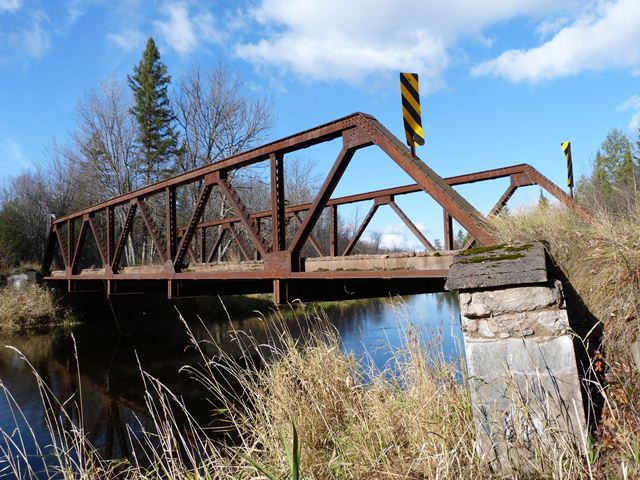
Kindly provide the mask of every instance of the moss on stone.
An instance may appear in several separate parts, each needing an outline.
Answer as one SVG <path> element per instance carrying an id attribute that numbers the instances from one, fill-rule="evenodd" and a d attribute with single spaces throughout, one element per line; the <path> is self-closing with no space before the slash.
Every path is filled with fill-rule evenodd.
<path id="1" fill-rule="evenodd" d="M 533 244 L 526 244 L 513 246 L 502 244 L 498 245 L 472 248 L 459 253 L 458 256 L 468 256 L 480 254 L 488 253 L 499 250 L 503 250 L 509 252 L 519 252 L 528 250 L 533 247 Z"/>
<path id="2" fill-rule="evenodd" d="M 514 253 L 512 254 L 495 255 L 491 256 L 485 255 L 486 256 L 479 255 L 475 257 L 470 258 L 458 261 L 457 264 L 470 264 L 488 262 L 495 262 L 505 260 L 510 260 L 522 258 L 526 255 L 519 253 Z"/>
<path id="3" fill-rule="evenodd" d="M 502 244 L 500 245 L 481 247 L 472 248 L 459 253 L 460 256 L 469 256 L 479 254 L 487 253 L 501 249 L 506 245 Z"/>

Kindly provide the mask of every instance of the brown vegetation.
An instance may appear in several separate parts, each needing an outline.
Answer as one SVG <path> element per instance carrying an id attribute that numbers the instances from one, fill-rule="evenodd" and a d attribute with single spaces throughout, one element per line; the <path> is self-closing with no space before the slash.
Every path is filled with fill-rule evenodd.
<path id="1" fill-rule="evenodd" d="M 0 288 L 0 327 L 8 329 L 21 330 L 37 328 L 69 321 L 68 315 L 60 308 L 52 291 L 38 285 L 32 284 L 19 288 L 9 286 Z"/>
<path id="2" fill-rule="evenodd" d="M 271 326 L 271 340 L 261 343 L 245 332 L 233 332 L 244 355 L 241 360 L 231 358 L 217 348 L 213 339 L 197 342 L 193 336 L 192 347 L 201 353 L 202 363 L 184 368 L 206 387 L 211 398 L 222 399 L 224 407 L 211 414 L 225 420 L 236 441 L 222 444 L 211 439 L 205 426 L 196 424 L 183 405 L 162 383 L 143 372 L 149 417 L 159 431 L 140 433 L 134 441 L 145 450 L 129 461 L 106 461 L 90 443 L 72 402 L 61 405 L 42 384 L 44 402 L 55 407 L 47 410 L 50 438 L 36 440 L 38 455 L 49 460 L 49 474 L 62 471 L 66 478 L 89 478 L 262 479 L 253 463 L 264 465 L 279 479 L 293 478 L 287 456 L 292 444 L 292 425 L 297 429 L 301 450 L 300 479 L 500 478 L 479 461 L 474 449 L 475 433 L 467 387 L 459 375 L 460 365 L 444 363 L 437 339 L 428 345 L 420 340 L 425 332 L 408 329 L 406 345 L 393 352 L 393 361 L 383 370 L 364 371 L 354 357 L 341 352 L 339 337 L 322 313 L 307 311 L 303 315 L 298 311 L 300 337 L 291 333 L 279 312 L 274 312 L 263 320 Z M 533 478 L 573 478 L 587 476 L 587 467 L 575 450 L 560 444 L 556 450 L 546 451 L 532 447 L 536 454 L 530 468 L 534 473 Z M 4 453 L 6 465 L 19 464 L 19 454 L 14 451 Z M 220 370 L 235 385 L 220 383 Z M 30 472 L 23 471 L 23 478 L 29 478 Z"/>

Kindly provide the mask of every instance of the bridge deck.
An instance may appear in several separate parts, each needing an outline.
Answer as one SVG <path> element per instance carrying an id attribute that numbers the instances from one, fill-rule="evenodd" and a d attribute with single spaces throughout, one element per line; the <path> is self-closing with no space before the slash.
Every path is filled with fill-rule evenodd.
<path id="1" fill-rule="evenodd" d="M 44 279 L 52 283 L 63 283 L 72 291 L 107 291 L 112 294 L 126 294 L 144 291 L 169 289 L 172 297 L 182 296 L 263 293 L 272 293 L 274 279 L 287 282 L 288 299 L 319 300 L 358 298 L 442 291 L 455 251 L 440 254 L 414 253 L 399 253 L 376 255 L 355 255 L 340 257 L 319 257 L 306 259 L 304 272 L 283 272 L 279 275 L 264 267 L 264 261 L 242 262 L 220 262 L 204 264 L 191 264 L 181 272 L 168 272 L 163 265 L 124 267 L 116 274 L 106 272 L 104 268 L 86 268 L 71 276 L 64 270 L 53 271 Z"/>

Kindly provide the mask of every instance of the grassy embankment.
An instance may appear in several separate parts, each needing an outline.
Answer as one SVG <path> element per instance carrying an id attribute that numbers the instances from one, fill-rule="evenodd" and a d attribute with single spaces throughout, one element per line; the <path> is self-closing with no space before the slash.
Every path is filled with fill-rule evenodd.
<path id="1" fill-rule="evenodd" d="M 591 460 L 605 478 L 640 478 L 640 365 L 635 364 L 631 352 L 631 344 L 640 339 L 640 207 L 631 204 L 623 213 L 614 215 L 605 211 L 592 212 L 593 222 L 589 223 L 580 220 L 565 209 L 557 207 L 538 208 L 492 219 L 501 242 L 514 242 L 541 240 L 547 242 L 550 251 L 586 305 L 603 326 L 604 382 L 602 388 L 605 399 L 603 415 L 590 450 Z"/>
<path id="2" fill-rule="evenodd" d="M 221 445 L 210 440 L 204 427 L 191 420 L 179 427 L 177 417 L 189 417 L 180 403 L 160 382 L 145 374 L 149 413 L 158 429 L 132 441 L 142 446 L 145 452 L 126 462 L 104 461 L 86 439 L 84 426 L 71 412 L 74 401 L 62 405 L 45 395 L 54 407 L 49 409 L 51 439 L 37 442 L 42 458 L 57 459 L 57 468 L 69 478 L 82 472 L 86 478 L 261 478 L 248 458 L 268 467 L 277 478 L 291 478 L 286 452 L 292 448 L 292 424 L 296 427 L 301 449 L 301 478 L 319 479 L 334 478 L 499 478 L 479 462 L 473 446 L 475 432 L 466 385 L 458 381 L 457 365 L 444 363 L 436 345 L 426 346 L 415 332 L 408 332 L 405 346 L 395 353 L 392 370 L 362 373 L 355 359 L 340 352 L 338 337 L 321 314 L 298 315 L 310 332 L 303 340 L 290 335 L 280 314 L 276 312 L 264 320 L 272 325 L 272 341 L 258 345 L 249 334 L 237 332 L 236 338 L 246 352 L 243 367 L 220 351 L 211 356 L 215 342 L 193 342 L 192 347 L 203 353 L 201 363 L 184 369 L 202 382 L 211 396 L 226 402 L 216 415 L 225 417 L 237 435 L 235 444 Z M 627 348 L 638 331 L 640 263 L 640 226 L 633 215 L 615 218 L 596 214 L 594 224 L 586 224 L 554 206 L 494 219 L 494 225 L 502 242 L 544 240 L 589 308 L 604 324 L 604 351 L 607 364 L 606 384 L 602 385 L 606 405 L 602 423 L 587 446 L 586 459 L 575 449 L 558 441 L 555 449 L 530 447 L 534 453 L 528 475 L 516 478 L 638 478 L 640 472 L 639 380 Z M 233 389 L 240 393 L 241 401 L 231 401 L 227 387 L 215 381 L 221 370 L 239 383 Z M 9 465 L 20 464 L 19 442 L 12 452 L 3 454 Z"/>

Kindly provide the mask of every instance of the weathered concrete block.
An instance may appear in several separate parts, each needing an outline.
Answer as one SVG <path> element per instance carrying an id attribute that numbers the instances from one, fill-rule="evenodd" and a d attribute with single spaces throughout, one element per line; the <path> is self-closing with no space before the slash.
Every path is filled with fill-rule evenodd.
<path id="1" fill-rule="evenodd" d="M 460 293 L 460 300 L 461 314 L 468 318 L 481 318 L 515 312 L 521 312 L 545 308 L 556 305 L 560 305 L 562 298 L 560 283 L 558 282 L 553 287 L 541 286 L 531 286 L 482 291 Z"/>
<path id="2" fill-rule="evenodd" d="M 27 272 L 25 273 L 15 274 L 7 277 L 7 285 L 18 289 L 23 288 L 30 284 L 35 284 L 37 281 L 37 274 L 34 272 Z"/>
<path id="3" fill-rule="evenodd" d="M 545 283 L 548 279 L 544 246 L 539 243 L 522 245 L 506 245 L 484 248 L 463 252 L 455 257 L 450 269 L 445 288 L 452 290 L 484 289 L 489 287 L 510 286 L 541 283 Z"/>
<path id="4" fill-rule="evenodd" d="M 562 335 L 568 332 L 569 322 L 566 310 L 554 309 L 548 309 L 518 313 L 513 313 L 477 319 L 461 316 L 463 332 L 473 338 L 477 336 L 492 338 L 497 335 L 503 338 L 514 337 L 524 337 L 532 335 L 539 337 L 546 337 Z"/>
<path id="5" fill-rule="evenodd" d="M 560 441 L 580 445 L 586 423 L 582 406 L 582 399 L 572 339 L 568 334 L 542 341 L 509 338 L 486 341 L 465 339 L 470 390 L 477 435 L 477 447 L 483 458 L 498 469 L 507 469 L 514 464 L 521 465 L 523 459 L 532 455 L 535 447 L 542 448 Z"/>

